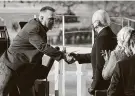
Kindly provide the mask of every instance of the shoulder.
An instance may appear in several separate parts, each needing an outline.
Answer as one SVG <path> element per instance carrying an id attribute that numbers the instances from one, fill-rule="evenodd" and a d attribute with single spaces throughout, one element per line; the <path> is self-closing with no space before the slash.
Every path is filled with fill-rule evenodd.
<path id="1" fill-rule="evenodd" d="M 112 31 L 110 27 L 106 27 L 102 29 L 98 36 L 99 39 L 109 39 L 107 40 L 111 39 L 110 40 L 113 38 L 116 38 L 116 36 Z"/>
<path id="2" fill-rule="evenodd" d="M 37 22 L 33 19 L 31 20 L 25 25 L 23 29 L 26 30 L 28 30 L 28 32 L 31 30 L 35 30 L 35 31 L 39 29 L 40 27 L 38 23 L 39 22 Z"/>
<path id="3" fill-rule="evenodd" d="M 121 49 L 116 50 L 116 49 L 112 51 L 116 54 L 120 54 L 124 52 L 125 54 L 124 50 L 119 50 Z"/>
<path id="4" fill-rule="evenodd" d="M 27 23 L 32 24 L 38 25 L 38 21 L 36 19 L 32 19 Z"/>
<path id="5" fill-rule="evenodd" d="M 105 27 L 101 30 L 101 35 L 107 35 L 114 34 L 112 30 L 109 26 Z"/>
<path id="6" fill-rule="evenodd" d="M 27 24 L 29 26 L 33 28 L 36 28 L 40 26 L 39 22 L 38 22 L 34 19 L 30 20 Z"/>
<path id="7" fill-rule="evenodd" d="M 110 39 L 111 41 L 113 37 L 114 41 L 116 38 L 116 34 L 114 34 L 114 33 L 110 27 L 108 26 L 104 28 L 103 28 L 101 32 L 101 36 L 103 36 L 103 37 L 108 39 L 109 40 Z"/>
<path id="8" fill-rule="evenodd" d="M 114 53 L 118 61 L 128 58 L 128 57 L 125 52 L 124 50 L 114 50 Z"/>
<path id="9" fill-rule="evenodd" d="M 125 58 L 124 59 L 117 62 L 117 65 L 118 63 L 120 67 L 121 66 L 122 68 L 122 66 L 126 68 L 126 67 L 133 66 L 131 65 L 135 66 L 135 62 L 134 64 L 135 60 L 135 54 L 134 56 Z"/>

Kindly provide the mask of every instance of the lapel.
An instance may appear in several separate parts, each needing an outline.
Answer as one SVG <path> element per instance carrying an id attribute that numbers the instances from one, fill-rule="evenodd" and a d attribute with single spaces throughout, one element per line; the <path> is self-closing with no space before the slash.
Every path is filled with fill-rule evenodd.
<path id="1" fill-rule="evenodd" d="M 46 33 L 48 30 L 48 28 L 47 27 L 42 25 L 38 18 L 33 19 L 38 22 L 38 23 L 44 30 Z"/>
<path id="2" fill-rule="evenodd" d="M 95 47 L 97 39 L 101 36 L 102 36 L 106 34 L 110 34 L 108 33 L 112 31 L 111 30 L 109 26 L 106 27 L 101 30 L 101 32 L 99 32 L 99 33 L 95 39 L 92 49 Z"/>
<path id="3" fill-rule="evenodd" d="M 47 34 L 46 34 L 48 30 L 48 28 L 42 25 L 39 20 L 38 18 L 33 19 L 37 22 L 38 22 L 38 24 L 40 27 L 40 32 L 39 33 L 42 38 L 46 43 L 47 41 Z"/>
<path id="4" fill-rule="evenodd" d="M 104 28 L 103 28 L 100 33 L 99 33 L 97 37 L 107 34 L 109 34 L 111 31 L 110 27 L 108 26 Z"/>

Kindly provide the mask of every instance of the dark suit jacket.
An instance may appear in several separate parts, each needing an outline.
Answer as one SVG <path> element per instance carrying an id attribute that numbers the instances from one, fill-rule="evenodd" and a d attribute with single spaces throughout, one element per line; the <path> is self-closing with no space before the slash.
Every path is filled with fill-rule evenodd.
<path id="1" fill-rule="evenodd" d="M 46 33 L 48 30 L 47 28 L 43 27 L 41 23 L 40 23 L 38 19 L 33 19 L 29 21 L 17 35 L 14 39 L 12 43 L 8 49 L 4 53 L 1 58 L 1 62 L 3 62 L 9 67 L 14 70 L 18 69 L 21 66 L 25 64 L 31 63 L 36 65 L 37 64 L 41 65 L 42 63 L 42 58 L 43 54 L 45 54 L 51 57 L 56 60 L 60 60 L 62 57 L 62 52 L 59 51 L 54 48 L 48 44 L 47 43 L 47 37 Z"/>
<path id="2" fill-rule="evenodd" d="M 108 96 L 135 96 L 135 55 L 129 58 L 125 58 L 127 59 L 118 62 L 114 70 L 114 71 L 110 85 L 108 91 Z"/>
<path id="3" fill-rule="evenodd" d="M 109 81 L 107 81 L 103 80 L 102 75 L 102 70 L 105 62 L 102 56 L 101 55 L 101 51 L 104 50 L 112 50 L 116 47 L 117 43 L 116 36 L 112 31 L 110 28 L 111 27 L 105 27 L 105 28 L 101 30 L 101 31 L 98 35 L 96 39 L 92 48 L 92 51 L 90 55 L 90 53 L 88 54 L 83 54 L 78 55 L 78 59 L 79 63 L 92 63 L 93 71 L 93 81 L 91 86 L 94 90 L 107 89 L 109 85 Z"/>

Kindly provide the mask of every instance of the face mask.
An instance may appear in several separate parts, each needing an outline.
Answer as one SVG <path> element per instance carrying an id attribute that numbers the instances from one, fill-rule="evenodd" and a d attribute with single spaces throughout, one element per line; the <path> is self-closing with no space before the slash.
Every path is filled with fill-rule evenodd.
<path id="1" fill-rule="evenodd" d="M 91 26 L 94 33 L 94 37 L 95 37 L 99 34 L 98 33 L 95 29 L 96 29 L 92 23 L 92 26 Z"/>
<path id="2" fill-rule="evenodd" d="M 54 18 L 48 18 L 48 26 L 46 26 L 50 29 L 52 29 L 52 28 L 54 24 Z"/>

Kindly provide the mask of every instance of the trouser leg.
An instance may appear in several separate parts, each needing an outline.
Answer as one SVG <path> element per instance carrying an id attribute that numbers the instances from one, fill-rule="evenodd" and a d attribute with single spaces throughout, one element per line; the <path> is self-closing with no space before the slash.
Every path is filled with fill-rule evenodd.
<path id="1" fill-rule="evenodd" d="M 17 71 L 19 75 L 17 79 L 17 84 L 19 87 L 20 91 L 20 95 L 23 96 L 33 96 L 32 93 L 33 93 L 33 89 L 32 88 L 36 79 L 43 79 L 47 77 L 47 72 L 48 74 L 47 70 L 48 71 L 46 66 L 41 65 L 37 66 L 35 66 L 31 64 L 27 64 L 27 66 L 24 66 Z"/>
<path id="2" fill-rule="evenodd" d="M 33 74 L 37 71 L 33 69 L 35 69 L 34 66 L 29 64 L 30 65 L 24 66 L 18 70 L 18 75 L 19 73 L 17 80 L 17 84 L 20 90 L 20 96 L 33 96 L 32 91 L 32 87 L 34 83 L 34 82 L 36 79 L 35 74 Z"/>

